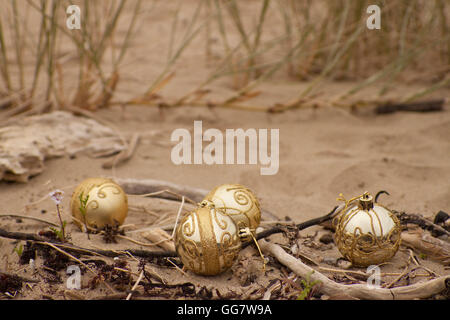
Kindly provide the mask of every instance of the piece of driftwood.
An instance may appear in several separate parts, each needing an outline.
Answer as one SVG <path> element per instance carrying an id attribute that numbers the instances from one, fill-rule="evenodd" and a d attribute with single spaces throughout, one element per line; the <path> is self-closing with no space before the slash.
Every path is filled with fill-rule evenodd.
<path id="1" fill-rule="evenodd" d="M 153 229 L 146 231 L 141 232 L 140 235 L 154 244 L 157 245 L 165 250 L 173 252 L 175 251 L 175 246 L 173 241 L 170 236 L 167 232 L 160 228 L 153 228 Z"/>
<path id="2" fill-rule="evenodd" d="M 420 230 L 416 230 L 408 232 L 403 232 L 401 236 L 403 245 L 409 246 L 418 251 L 424 254 L 429 258 L 445 265 L 450 265 L 450 243 L 436 238 L 426 233 L 419 229 Z"/>
<path id="3" fill-rule="evenodd" d="M 123 150 L 125 146 L 122 140 L 116 132 L 92 119 L 74 116 L 67 112 L 57 111 L 41 115 L 26 117 L 8 125 L 0 128 L 0 180 L 23 182 L 27 182 L 30 177 L 40 174 L 45 168 L 44 164 L 45 160 L 57 157 L 68 156 L 83 152 L 90 154 L 100 153 L 105 154 L 114 154 Z"/>
<path id="4" fill-rule="evenodd" d="M 442 111 L 445 102 L 444 98 L 439 100 L 434 100 L 412 103 L 386 104 L 377 106 L 375 110 L 375 114 L 387 114 L 394 113 L 399 111 L 418 112 L 431 112 Z"/>
<path id="5" fill-rule="evenodd" d="M 176 195 L 181 195 L 195 202 L 200 203 L 209 192 L 208 190 L 189 186 L 181 185 L 166 181 L 151 179 L 141 179 L 119 178 L 113 178 L 123 189 L 127 194 L 142 195 L 155 193 L 155 197 L 170 200 L 180 201 L 181 197 Z M 274 214 L 266 210 L 262 209 L 261 215 L 263 219 L 280 220 Z M 173 192 L 158 193 L 164 190 L 168 190 Z"/>
<path id="6" fill-rule="evenodd" d="M 151 179 L 141 179 L 119 178 L 115 178 L 115 182 L 119 184 L 127 194 L 141 195 L 155 193 L 164 190 L 169 190 L 175 193 L 183 195 L 186 197 L 191 199 L 196 202 L 201 202 L 208 192 L 208 190 L 176 184 L 171 182 L 161 180 Z M 168 193 L 163 193 L 154 197 L 170 200 L 182 200 L 174 194 Z"/>
<path id="7" fill-rule="evenodd" d="M 309 281 L 320 281 L 319 287 L 319 291 L 329 296 L 334 296 L 344 294 L 358 299 L 371 300 L 407 300 L 419 298 L 428 298 L 443 291 L 444 290 L 450 288 L 450 275 L 439 277 L 428 281 L 407 286 L 392 288 L 387 288 L 371 287 L 366 284 L 354 284 L 346 285 L 335 282 L 316 270 L 308 266 L 286 252 L 278 245 L 262 239 L 262 240 L 258 240 L 260 248 L 267 254 L 271 254 L 281 263 L 303 278 L 309 277 Z"/>

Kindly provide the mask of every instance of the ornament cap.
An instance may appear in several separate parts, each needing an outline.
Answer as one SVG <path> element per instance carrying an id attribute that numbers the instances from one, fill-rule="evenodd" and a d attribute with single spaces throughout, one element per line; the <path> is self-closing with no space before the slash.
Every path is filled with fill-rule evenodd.
<path id="1" fill-rule="evenodd" d="M 368 192 L 365 192 L 359 199 L 359 206 L 364 210 L 369 210 L 373 208 L 373 199 L 372 195 Z"/>

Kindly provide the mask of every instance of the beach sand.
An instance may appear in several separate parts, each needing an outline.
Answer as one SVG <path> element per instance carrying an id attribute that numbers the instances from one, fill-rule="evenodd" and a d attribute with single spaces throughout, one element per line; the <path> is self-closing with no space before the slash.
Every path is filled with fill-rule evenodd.
<path id="1" fill-rule="evenodd" d="M 429 113 L 413 113 L 401 112 L 377 117 L 366 109 L 353 113 L 326 105 L 320 108 L 292 110 L 280 114 L 188 106 L 160 111 L 156 108 L 143 106 L 112 107 L 95 112 L 95 118 L 110 122 L 125 138 L 140 132 L 141 139 L 133 157 L 127 162 L 111 169 L 103 169 L 102 164 L 108 159 L 98 159 L 80 155 L 73 158 L 67 156 L 47 160 L 43 172 L 26 183 L 14 183 L 0 182 L 1 214 L 13 214 L 35 217 L 57 223 L 56 207 L 47 194 L 54 189 L 62 189 L 65 193 L 63 204 L 63 219 L 70 221 L 70 197 L 77 184 L 87 177 L 105 176 L 115 178 L 156 179 L 209 190 L 222 183 L 240 183 L 252 189 L 260 200 L 262 208 L 273 213 L 278 220 L 290 219 L 297 223 L 326 214 L 339 203 L 336 199 L 341 192 L 347 199 L 368 191 L 374 194 L 381 190 L 389 191 L 390 196 L 382 195 L 379 201 L 389 208 L 431 218 L 440 210 L 450 212 L 450 113 L 447 106 L 443 112 Z M 279 172 L 274 175 L 260 175 L 260 165 L 175 165 L 171 160 L 171 150 L 175 144 L 169 140 L 174 129 L 184 128 L 192 131 L 195 120 L 202 120 L 203 130 L 214 127 L 224 133 L 226 129 L 279 129 Z M 239 262 L 229 271 L 216 277 L 201 277 L 169 267 L 151 266 L 163 277 L 173 283 L 191 282 L 199 287 L 216 288 L 223 293 L 232 290 L 244 296 L 267 286 L 271 280 L 281 275 L 275 263 L 269 264 L 267 276 L 261 270 L 261 261 L 253 245 L 241 252 L 240 261 L 246 261 L 249 274 L 254 275 L 252 283 L 243 287 L 239 271 Z M 155 33 L 168 34 L 167 24 L 139 34 L 141 38 L 133 41 L 128 60 L 141 62 L 132 63 L 120 83 L 119 97 L 128 97 L 141 92 L 135 81 L 127 80 L 127 73 L 143 83 L 158 74 L 156 68 L 163 59 L 154 49 L 163 40 L 149 41 Z M 204 48 L 193 45 L 179 63 L 173 83 L 168 84 L 161 93 L 167 99 L 176 98 L 180 92 L 185 92 L 207 74 L 204 67 Z M 144 205 L 155 214 L 131 210 L 124 224 L 133 224 L 136 229 L 150 227 L 163 215 L 165 224 L 173 224 L 180 202 L 146 198 L 130 194 L 129 203 L 133 206 Z M 263 93 L 251 101 L 252 105 L 271 105 L 288 100 L 308 84 L 276 77 L 257 88 Z M 42 281 L 25 288 L 18 294 L 17 299 L 70 299 L 65 292 L 65 281 L 68 276 L 63 269 L 59 274 L 62 282 L 56 283 Z M 27 265 L 18 265 L 18 255 L 12 251 L 19 244 L 11 239 L 0 238 L 0 270 L 7 272 L 33 277 Z M 115 244 L 105 244 L 99 235 L 91 235 L 91 241 L 70 222 L 67 228 L 73 242 L 79 246 L 117 249 L 140 248 L 152 250 L 122 239 Z M 45 224 L 30 220 L 1 217 L 0 224 L 6 230 L 35 233 L 48 228 Z M 320 249 L 305 245 L 300 247 L 301 253 L 317 261 L 327 257 L 337 258 L 341 256 L 334 245 Z M 409 252 L 404 246 L 390 262 L 382 267 L 382 272 L 402 273 L 409 258 Z M 214 99 L 227 97 L 232 91 L 228 80 L 221 80 L 210 87 Z M 324 96 L 331 96 L 352 87 L 353 83 L 325 83 L 321 87 Z M 94 289 L 84 288 L 77 293 L 89 299 L 111 293 L 105 286 L 99 285 Z M 418 257 L 420 263 L 440 275 L 450 274 L 449 270 L 425 257 Z M 300 232 L 301 244 L 310 238 L 319 244 L 314 232 L 324 233 L 323 227 L 315 227 Z M 397 85 L 393 93 L 416 92 L 420 85 L 414 84 Z M 444 98 L 450 96 L 448 89 L 435 92 L 430 98 Z M 92 276 L 87 271 L 83 276 L 83 286 L 87 286 Z M 129 264 L 137 273 L 137 262 L 130 258 Z M 427 277 L 419 276 L 408 280 L 411 284 Z M 284 238 L 279 235 L 271 238 L 282 243 Z M 393 280 L 393 276 L 384 278 L 385 283 Z M 37 267 L 43 262 L 40 257 L 36 262 Z M 170 17 L 167 12 L 158 19 Z M 407 284 L 403 278 L 398 284 Z M 37 274 L 47 274 L 42 269 Z M 128 234 L 144 241 L 135 234 Z M 186 204 L 185 210 L 193 207 Z M 189 16 L 188 10 L 182 14 Z"/>

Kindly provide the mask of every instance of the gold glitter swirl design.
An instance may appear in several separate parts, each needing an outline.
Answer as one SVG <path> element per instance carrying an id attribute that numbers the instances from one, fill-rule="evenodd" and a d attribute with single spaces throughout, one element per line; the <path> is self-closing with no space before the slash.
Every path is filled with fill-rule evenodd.
<path id="1" fill-rule="evenodd" d="M 223 262 L 225 267 L 228 268 L 232 266 L 237 252 L 240 248 L 240 243 L 238 238 L 235 233 L 233 236 L 230 232 L 226 232 L 222 234 L 220 244 L 221 242 L 221 254 L 223 258 Z"/>
<path id="2" fill-rule="evenodd" d="M 90 200 L 92 201 L 88 201 L 86 205 L 86 209 L 89 209 L 94 210 L 98 208 L 99 206 L 99 204 L 97 200 Z"/>
<path id="3" fill-rule="evenodd" d="M 195 273 L 203 275 L 215 275 L 224 272 L 232 265 L 240 250 L 241 244 L 239 237 L 237 235 L 237 228 L 231 218 L 213 207 L 200 207 L 195 210 L 183 218 L 178 225 L 175 232 L 175 248 L 185 267 Z"/>
<path id="4" fill-rule="evenodd" d="M 186 240 L 183 244 L 183 248 L 186 253 L 188 254 L 191 259 L 199 259 L 200 257 L 200 252 L 195 242 L 191 240 Z"/>
<path id="5" fill-rule="evenodd" d="M 261 216 L 261 211 L 259 202 L 250 189 L 238 184 L 224 184 L 226 185 L 221 185 L 212 190 L 205 198 L 204 202 L 201 202 L 205 205 L 212 204 L 218 209 L 224 212 L 233 219 L 234 222 L 238 225 L 239 229 L 249 227 L 253 233 L 258 225 L 259 227 Z"/>
<path id="6" fill-rule="evenodd" d="M 228 226 L 228 224 L 225 219 L 225 215 L 221 215 L 222 217 L 222 219 L 219 218 L 218 215 L 219 210 L 212 208 L 211 207 L 210 211 L 213 216 L 215 221 L 219 227 L 223 230 L 226 230 Z"/>
<path id="7" fill-rule="evenodd" d="M 122 224 L 127 215 L 128 209 L 128 201 L 127 196 L 120 187 L 113 180 L 105 178 L 89 178 L 82 181 L 73 192 L 71 200 L 71 212 L 75 222 L 80 228 L 84 228 L 84 222 L 93 227 L 103 228 L 106 225 Z M 80 209 L 83 205 L 80 196 L 88 201 L 85 203 L 86 215 L 84 215 Z"/>
<path id="8" fill-rule="evenodd" d="M 196 231 L 194 220 L 195 222 L 195 218 L 193 213 L 190 213 L 186 218 L 184 221 L 185 221 L 182 225 L 183 231 L 183 235 L 187 237 L 191 237 L 195 232 L 195 229 Z"/>
<path id="9" fill-rule="evenodd" d="M 352 207 L 346 212 L 338 216 L 338 221 L 336 225 L 335 240 L 339 250 L 345 258 L 351 261 L 354 265 L 363 266 L 375 265 L 386 261 L 393 257 L 399 248 L 401 240 L 400 233 L 400 223 L 397 217 L 386 208 L 376 203 L 375 207 L 368 210 L 364 210 L 359 206 Z M 367 214 L 370 219 L 370 232 L 366 233 L 362 232 L 361 228 L 355 227 L 352 233 L 348 232 L 345 228 L 355 215 L 362 213 Z M 382 228 L 382 224 L 379 216 L 376 211 L 376 207 L 382 207 L 387 211 L 394 224 L 391 230 L 385 236 Z M 379 227 L 381 236 L 376 236 L 376 225 Z"/>
<path id="10" fill-rule="evenodd" d="M 249 193 L 249 190 L 245 188 L 241 188 L 239 187 L 237 188 L 228 188 L 227 190 L 228 192 L 234 190 L 235 190 L 233 195 L 236 202 L 237 203 L 242 206 L 247 206 L 250 202 L 251 206 L 251 208 L 254 204 L 254 200 L 253 202 Z"/>
<path id="11" fill-rule="evenodd" d="M 105 198 L 107 197 L 107 193 L 104 190 L 104 189 L 109 188 L 115 190 L 110 193 L 115 194 L 117 195 L 122 193 L 122 192 L 115 184 L 111 183 L 107 183 L 100 186 L 97 192 L 97 196 L 100 198 Z"/>

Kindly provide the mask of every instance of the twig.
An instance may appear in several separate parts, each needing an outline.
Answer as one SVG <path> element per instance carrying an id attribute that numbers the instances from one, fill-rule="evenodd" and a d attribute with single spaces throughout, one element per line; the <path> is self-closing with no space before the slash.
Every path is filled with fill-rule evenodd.
<path id="1" fill-rule="evenodd" d="M 402 224 L 409 224 L 407 223 L 415 224 L 419 226 L 423 229 L 429 230 L 435 232 L 438 236 L 442 235 L 446 235 L 450 237 L 450 232 L 445 229 L 442 227 L 426 219 L 420 215 L 418 214 L 414 214 L 410 213 L 400 212 L 393 210 L 393 212 L 399 219 Z"/>
<path id="2" fill-rule="evenodd" d="M 44 242 L 48 240 L 40 236 L 34 234 L 18 232 L 11 232 L 0 228 L 0 237 L 8 238 L 12 239 L 23 240 L 40 241 Z"/>
<path id="3" fill-rule="evenodd" d="M 171 262 L 170 258 L 167 258 L 167 261 L 175 267 L 175 269 L 176 269 L 182 273 L 184 275 L 186 275 L 186 272 L 185 272 L 180 268 L 172 261 Z"/>
<path id="4" fill-rule="evenodd" d="M 131 297 L 134 290 L 136 290 L 137 287 L 142 279 L 144 275 L 144 270 L 142 270 L 137 280 L 131 290 L 131 291 L 126 298 L 126 300 L 130 300 Z"/>
<path id="5" fill-rule="evenodd" d="M 431 112 L 442 111 L 444 105 L 445 99 L 441 99 L 439 100 L 433 100 L 413 103 L 409 103 L 387 104 L 378 106 L 375 110 L 375 114 L 387 114 L 394 113 L 399 111 L 420 112 Z"/>
<path id="6" fill-rule="evenodd" d="M 119 300 L 124 298 L 128 295 L 125 293 L 116 293 L 118 294 L 106 295 L 97 296 L 93 298 L 91 299 L 93 300 Z"/>
<path id="7" fill-rule="evenodd" d="M 45 220 L 33 217 L 19 215 L 11 214 L 0 214 L 0 217 L 8 217 L 22 219 L 27 219 L 36 221 L 50 225 L 55 227 L 59 227 L 60 226 L 56 224 Z"/>
<path id="8" fill-rule="evenodd" d="M 162 198 L 170 200 L 180 200 L 182 195 L 184 195 L 186 199 L 191 199 L 193 202 L 198 203 L 202 201 L 204 197 L 208 194 L 207 190 L 192 187 L 188 187 L 161 180 L 147 179 L 124 179 L 116 178 L 115 180 L 123 189 L 127 194 L 144 195 L 148 195 L 153 194 L 158 195 Z M 167 194 L 165 190 L 170 190 L 171 193 Z"/>
<path id="9" fill-rule="evenodd" d="M 45 241 L 43 242 L 38 242 L 38 244 L 41 244 L 49 246 L 61 253 L 65 255 L 82 265 L 88 270 L 95 275 L 97 275 L 92 269 L 83 262 L 77 258 L 63 250 L 59 248 L 55 245 L 49 242 Z"/>
<path id="10" fill-rule="evenodd" d="M 147 194 L 144 194 L 141 196 L 146 197 L 155 197 L 160 196 L 160 198 L 166 199 L 166 197 L 161 195 L 163 195 L 165 193 L 172 195 L 179 198 L 180 201 L 181 199 L 184 204 L 185 197 L 186 199 L 186 201 L 194 205 L 198 205 L 198 203 L 184 196 L 175 192 L 168 190 L 162 190 L 160 191 L 159 191 Z"/>
<path id="11" fill-rule="evenodd" d="M 133 155 L 139 142 L 140 138 L 140 134 L 135 132 L 132 136 L 127 148 L 122 151 L 112 159 L 107 161 L 103 163 L 102 168 L 107 169 L 109 169 L 120 164 L 129 160 Z"/>
<path id="12" fill-rule="evenodd" d="M 408 272 L 409 266 L 407 265 L 404 269 L 402 273 L 396 278 L 391 282 L 385 286 L 383 287 L 388 288 L 390 288 L 399 281 L 400 281 L 400 279 L 404 277 L 404 276 L 410 272 L 409 270 Z"/>
<path id="13" fill-rule="evenodd" d="M 0 237 L 11 238 L 9 239 L 26 240 L 35 241 L 39 243 L 41 242 L 43 243 L 45 242 L 53 244 L 53 246 L 64 248 L 70 251 L 81 252 L 88 255 L 95 255 L 97 254 L 109 257 L 115 257 L 121 254 L 116 251 L 112 250 L 94 249 L 89 249 L 66 243 L 64 244 L 57 242 L 53 242 L 43 237 L 34 234 L 18 232 L 11 232 L 0 228 Z M 135 249 L 137 250 L 129 249 L 125 251 L 137 256 L 146 258 L 155 257 L 173 257 L 177 256 L 175 252 L 167 251 L 161 251 L 155 252 L 143 250 Z"/>
<path id="14" fill-rule="evenodd" d="M 267 289 L 263 296 L 262 300 L 270 300 L 271 294 L 272 296 L 273 291 L 280 289 L 282 285 L 281 281 L 277 281 L 269 287 Z"/>
<path id="15" fill-rule="evenodd" d="M 88 266 L 83 262 L 77 258 L 63 250 L 59 248 L 53 244 L 49 242 L 39 242 L 39 244 L 41 244 L 49 246 L 61 253 L 65 255 L 74 260 L 85 267 L 88 270 L 96 276 L 97 276 L 97 273 L 96 273 Z M 109 285 L 106 282 L 102 281 L 103 284 L 113 293 L 115 293 L 115 290 Z"/>
<path id="16" fill-rule="evenodd" d="M 340 206 L 335 206 L 332 211 L 325 215 L 324 216 L 312 219 L 296 225 L 296 229 L 300 230 L 299 231 L 315 225 L 317 225 L 324 222 L 332 219 L 340 210 L 338 210 Z M 265 230 L 261 232 L 256 235 L 256 239 L 259 240 L 267 237 L 273 234 L 285 232 L 285 228 L 284 228 L 280 226 L 276 226 L 272 228 Z M 252 243 L 248 242 L 243 244 L 243 247 L 245 247 Z"/>
<path id="17" fill-rule="evenodd" d="M 0 275 L 3 275 L 9 277 L 14 277 L 19 280 L 23 282 L 35 283 L 39 283 L 40 281 L 40 280 L 28 278 L 23 276 L 20 276 L 16 274 L 10 274 L 6 272 L 0 271 Z"/>

